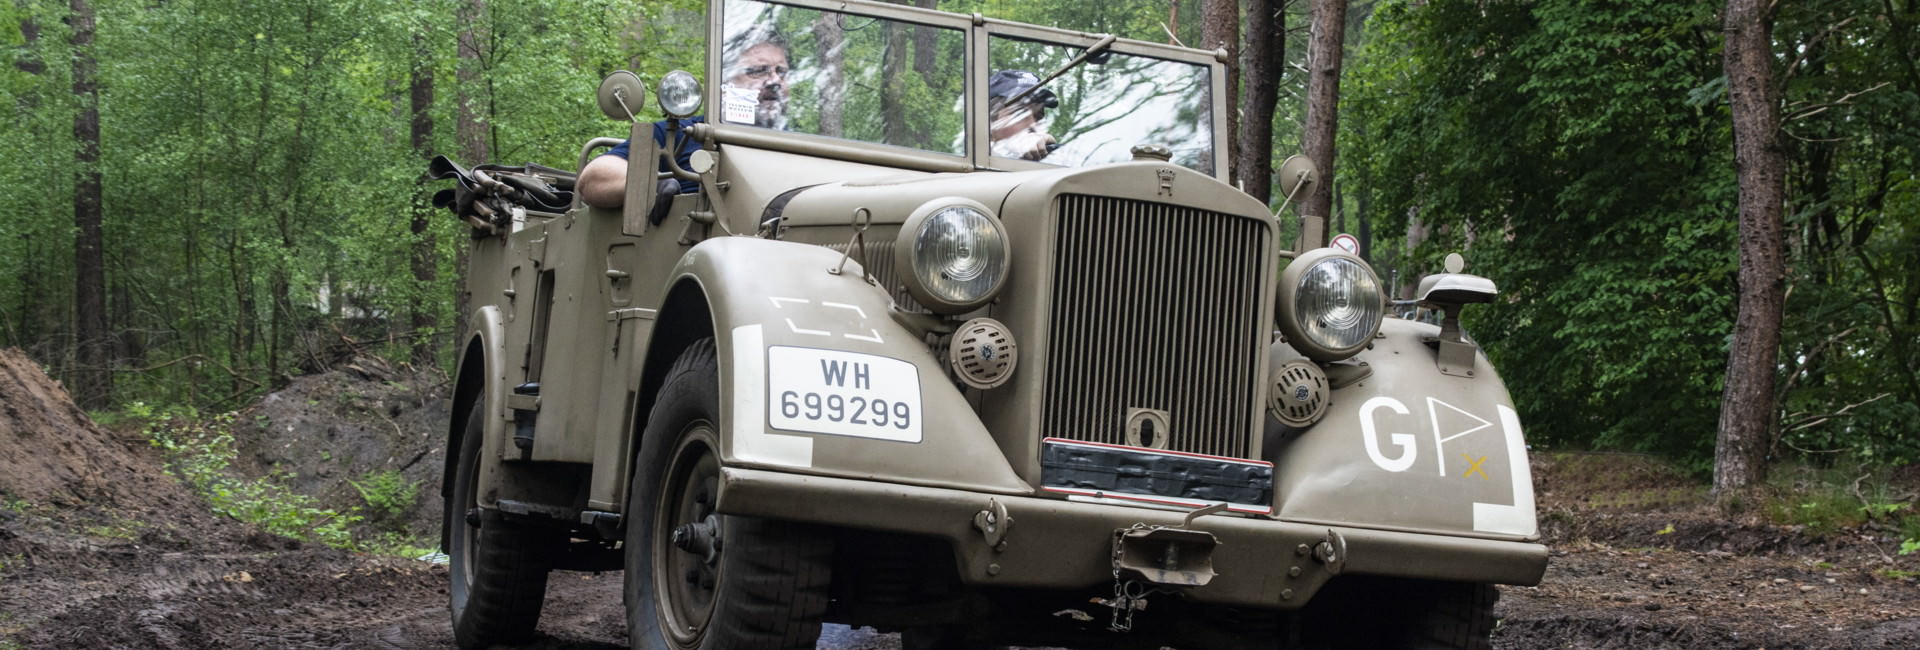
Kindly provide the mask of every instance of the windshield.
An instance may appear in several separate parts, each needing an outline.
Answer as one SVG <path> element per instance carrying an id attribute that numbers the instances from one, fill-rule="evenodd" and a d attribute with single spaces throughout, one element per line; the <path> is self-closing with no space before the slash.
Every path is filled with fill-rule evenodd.
<path id="1" fill-rule="evenodd" d="M 1209 174 L 1213 173 L 1213 130 L 1211 122 L 1210 71 L 1201 65 L 1109 52 L 1071 69 L 1028 96 L 1041 98 L 1040 115 L 1031 128 L 1052 138 L 1057 146 L 1050 152 L 1033 160 L 1065 166 L 1081 166 L 1129 161 L 1133 145 L 1156 144 L 1172 149 L 1172 162 Z M 1048 75 L 1072 62 L 1085 48 L 1000 37 L 991 40 L 990 61 L 996 81 L 1023 74 Z M 994 155 L 1015 158 L 1022 148 L 993 147 Z M 996 112 L 994 127 L 1007 126 L 1005 112 Z M 1019 136 L 1009 134 L 1002 142 Z"/>
<path id="2" fill-rule="evenodd" d="M 722 1 L 715 121 L 886 145 L 967 158 L 977 165 L 1014 169 L 1020 160 L 1072 167 L 1131 161 L 1137 144 L 1168 147 L 1174 163 L 1211 175 L 1216 171 L 1212 93 L 1213 71 L 1208 62 L 1150 57 L 1153 45 L 1133 43 L 1098 53 L 1069 68 L 1087 47 L 1047 41 L 1047 29 L 901 10 L 874 11 L 895 19 L 754 0 Z M 969 31 L 985 40 L 987 61 L 969 68 Z"/>
<path id="3" fill-rule="evenodd" d="M 965 33 L 960 30 L 745 0 L 729 0 L 725 5 L 720 92 L 721 121 L 960 155 L 964 154 Z"/>

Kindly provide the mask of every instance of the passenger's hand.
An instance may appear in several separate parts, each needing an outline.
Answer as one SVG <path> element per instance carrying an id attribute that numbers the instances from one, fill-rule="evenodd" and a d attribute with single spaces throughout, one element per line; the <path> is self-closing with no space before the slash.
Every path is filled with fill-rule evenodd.
<path id="1" fill-rule="evenodd" d="M 1035 161 L 1041 160 L 1051 153 L 1057 140 L 1049 134 L 1036 131 L 1024 131 L 992 143 L 992 151 L 995 156 L 1018 158 Z"/>

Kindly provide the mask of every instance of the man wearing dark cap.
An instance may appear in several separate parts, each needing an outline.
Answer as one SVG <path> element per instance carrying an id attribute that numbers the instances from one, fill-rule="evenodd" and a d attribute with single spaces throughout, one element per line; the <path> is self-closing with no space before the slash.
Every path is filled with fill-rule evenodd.
<path id="1" fill-rule="evenodd" d="M 1058 107 L 1058 99 L 1052 91 L 1042 88 L 1015 99 L 1020 94 L 1039 85 L 1041 80 L 1034 74 L 1023 70 L 1003 70 L 994 73 L 989 80 L 990 149 L 994 156 L 1038 161 L 1050 154 L 1057 145 L 1055 138 L 1040 127 L 1040 121 L 1044 119 L 1046 109 Z"/>

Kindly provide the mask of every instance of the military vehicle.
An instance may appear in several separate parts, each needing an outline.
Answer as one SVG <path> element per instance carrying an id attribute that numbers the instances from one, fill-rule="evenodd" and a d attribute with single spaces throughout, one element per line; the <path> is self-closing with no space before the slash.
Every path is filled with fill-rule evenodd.
<path id="1" fill-rule="evenodd" d="M 906 648 L 1042 645 L 1093 647 L 1487 647 L 1498 584 L 1536 585 L 1545 570 L 1521 425 L 1500 378 L 1458 323 L 1462 309 L 1497 297 L 1493 282 L 1449 268 L 1417 282 L 1424 321 L 1394 318 L 1386 286 L 1362 257 L 1329 242 L 1322 217 L 1278 213 L 1227 183 L 1225 54 L 875 2 L 714 0 L 708 8 L 705 85 L 688 72 L 665 75 L 654 94 L 668 121 L 633 120 L 649 93 L 632 73 L 610 75 L 597 96 L 603 112 L 631 123 L 623 206 L 593 208 L 574 196 L 575 173 L 541 168 L 450 169 L 463 185 L 444 201 L 475 226 L 444 487 L 454 635 L 463 648 L 524 641 L 535 631 L 550 570 L 623 570 L 630 641 L 639 648 L 812 647 L 825 621 L 899 632 Z M 995 112 L 1030 106 L 1048 147 L 1000 147 Z M 1281 190 L 1295 198 L 1319 178 L 1299 157 L 1281 167 Z M 581 166 L 620 139 L 600 138 L 582 147 Z"/>

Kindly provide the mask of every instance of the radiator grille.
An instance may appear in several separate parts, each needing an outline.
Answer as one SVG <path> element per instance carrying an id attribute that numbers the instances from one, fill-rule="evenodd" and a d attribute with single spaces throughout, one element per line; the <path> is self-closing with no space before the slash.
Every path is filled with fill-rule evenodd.
<path id="1" fill-rule="evenodd" d="M 1238 457 L 1250 454 L 1258 370 L 1268 318 L 1261 311 L 1262 284 L 1270 252 L 1266 225 L 1243 217 L 1156 203 L 1079 195 L 1059 196 L 1047 372 L 1041 435 L 1093 442 L 1125 444 L 1125 417 L 1130 408 L 1160 409 L 1171 413 L 1171 450 Z"/>

